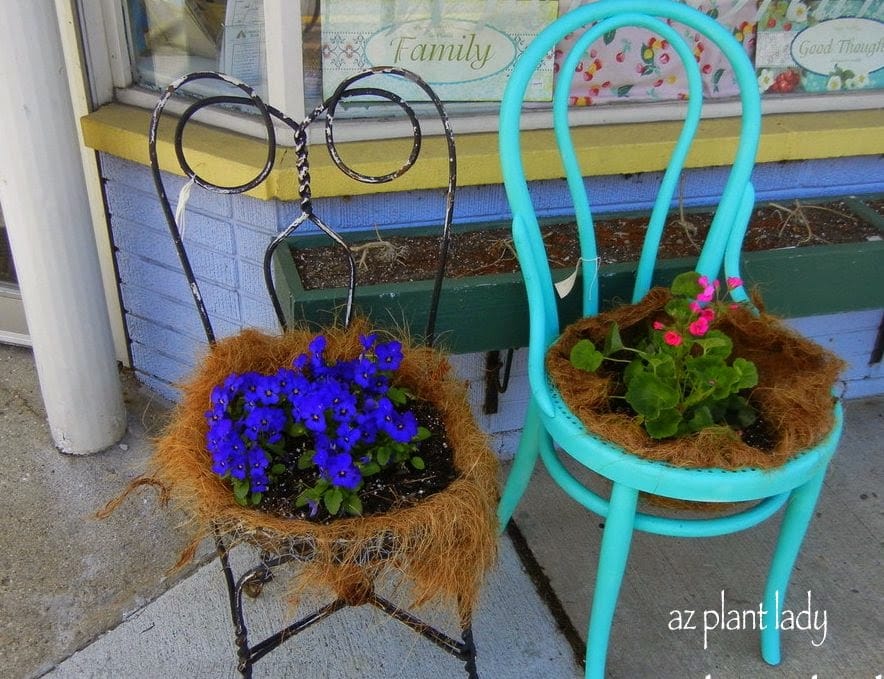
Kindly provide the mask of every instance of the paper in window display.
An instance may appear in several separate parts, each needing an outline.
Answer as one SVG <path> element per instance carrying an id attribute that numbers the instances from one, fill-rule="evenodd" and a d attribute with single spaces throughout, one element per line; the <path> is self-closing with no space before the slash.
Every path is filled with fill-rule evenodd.
<path id="1" fill-rule="evenodd" d="M 871 89 L 884 87 L 884 0 L 764 0 L 760 5 L 756 65 L 760 90 L 769 95 L 797 92 L 822 93 Z"/>
<path id="2" fill-rule="evenodd" d="M 677 54 L 670 44 L 651 31 L 636 27 L 624 27 L 608 33 L 588 51 L 571 77 L 570 104 L 576 106 L 586 106 L 599 103 L 625 100 L 636 101 L 677 100 L 686 98 L 688 88 L 683 66 Z M 738 91 L 733 74 L 726 60 L 712 43 L 701 34 L 673 23 L 688 44 L 700 68 L 705 97 L 723 97 L 736 96 Z M 751 58 L 755 48 L 758 3 L 753 0 L 686 0 L 684 3 L 710 16 L 731 30 Z M 579 31 L 568 36 L 557 47 L 555 53 L 556 69 L 560 68 L 574 43 L 584 31 Z M 560 15 L 596 0 L 561 0 Z"/>
<path id="3" fill-rule="evenodd" d="M 247 83 L 260 93 L 264 92 L 266 70 L 265 65 L 265 40 L 263 0 L 227 0 L 222 44 L 220 52 L 220 71 Z"/>
<path id="4" fill-rule="evenodd" d="M 247 83 L 263 96 L 266 89 L 265 43 L 263 0 L 129 0 L 129 16 L 139 81 L 150 86 L 162 87 L 188 72 L 203 70 L 224 72 Z M 192 89 L 194 94 L 205 96 L 217 93 L 217 88 L 204 86 Z"/>
<path id="5" fill-rule="evenodd" d="M 491 3 L 468 0 L 325 0 L 322 4 L 322 76 L 324 97 L 330 96 L 341 81 L 348 76 L 373 66 L 393 66 L 409 70 L 422 77 L 444 101 L 499 101 L 515 60 L 537 33 L 556 18 L 559 3 L 555 0 L 499 0 Z M 551 58 L 546 60 L 529 86 L 528 101 L 547 101 L 551 99 L 553 71 Z M 395 79 L 377 84 L 409 99 L 414 93 Z"/>

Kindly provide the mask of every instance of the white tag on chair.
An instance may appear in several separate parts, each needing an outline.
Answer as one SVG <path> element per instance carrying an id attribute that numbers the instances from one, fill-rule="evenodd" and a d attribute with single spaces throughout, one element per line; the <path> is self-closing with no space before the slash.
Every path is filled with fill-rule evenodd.
<path id="1" fill-rule="evenodd" d="M 195 183 L 192 177 L 187 183 L 183 185 L 179 193 L 175 213 L 175 219 L 182 240 L 183 242 L 186 223 L 186 206 L 190 196 L 191 190 Z"/>
<path id="2" fill-rule="evenodd" d="M 593 279 L 597 278 L 598 272 L 599 257 L 591 259 L 585 259 L 581 258 L 576 265 L 572 274 L 558 282 L 554 286 L 560 299 L 564 299 L 573 289 L 576 283 L 581 263 L 586 262 L 593 262 L 595 266 L 593 274 Z"/>
<path id="3" fill-rule="evenodd" d="M 554 284 L 556 291 L 560 299 L 564 299 L 572 290 L 577 280 L 580 263 L 579 261 L 573 272 L 566 278 Z"/>

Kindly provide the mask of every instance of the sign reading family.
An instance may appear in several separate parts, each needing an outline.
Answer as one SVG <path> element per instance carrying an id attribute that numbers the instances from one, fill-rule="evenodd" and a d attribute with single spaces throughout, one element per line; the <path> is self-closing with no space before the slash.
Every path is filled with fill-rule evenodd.
<path id="1" fill-rule="evenodd" d="M 794 91 L 820 92 L 884 87 L 884 0 L 763 0 L 757 34 L 756 61 L 759 86 L 762 91 L 778 93 Z"/>
<path id="2" fill-rule="evenodd" d="M 323 4 L 322 29 L 322 69 L 324 97 L 328 97 L 344 78 L 367 68 L 377 66 L 395 66 L 418 73 L 445 101 L 496 101 L 500 99 L 509 73 L 516 59 L 539 31 L 558 16 L 558 0 L 497 0 L 493 1 L 459 0 L 325 0 Z M 528 100 L 549 101 L 552 91 L 553 63 L 551 54 L 529 86 Z M 402 85 L 398 83 L 393 89 L 404 96 Z"/>

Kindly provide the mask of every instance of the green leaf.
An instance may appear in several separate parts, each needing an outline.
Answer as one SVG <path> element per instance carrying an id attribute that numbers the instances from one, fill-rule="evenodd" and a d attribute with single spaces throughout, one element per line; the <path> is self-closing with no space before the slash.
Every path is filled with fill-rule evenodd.
<path id="1" fill-rule="evenodd" d="M 234 496 L 237 501 L 245 500 L 249 492 L 250 485 L 247 480 L 233 479 L 233 486 Z"/>
<path id="2" fill-rule="evenodd" d="M 634 376 L 629 384 L 625 398 L 635 411 L 647 419 L 657 419 L 662 411 L 675 408 L 679 401 L 679 393 L 675 388 L 652 374 L 644 372 Z"/>
<path id="3" fill-rule="evenodd" d="M 608 45 L 614 40 L 616 32 L 616 28 L 603 34 L 603 41 L 605 45 Z"/>
<path id="4" fill-rule="evenodd" d="M 292 423 L 286 430 L 289 436 L 294 437 L 298 437 L 306 435 L 307 431 L 306 427 L 301 423 Z"/>
<path id="5" fill-rule="evenodd" d="M 696 272 L 684 272 L 675 277 L 670 288 L 673 296 L 682 297 L 695 298 L 704 289 L 698 284 L 699 274 Z"/>
<path id="6" fill-rule="evenodd" d="M 753 406 L 751 406 L 745 398 L 734 394 L 727 402 L 727 421 L 733 426 L 740 428 L 744 428 L 754 423 L 757 419 L 757 413 Z"/>
<path id="7" fill-rule="evenodd" d="M 724 364 L 720 364 L 703 371 L 701 379 L 704 385 L 708 385 L 712 390 L 711 397 L 716 400 L 726 399 L 729 395 L 735 391 L 738 378 L 738 373 L 730 367 Z"/>
<path id="8" fill-rule="evenodd" d="M 616 90 L 616 97 L 626 97 L 629 93 L 633 87 L 633 84 L 620 85 Z"/>
<path id="9" fill-rule="evenodd" d="M 665 312 L 674 320 L 678 322 L 685 323 L 692 317 L 694 312 L 690 308 L 690 301 L 685 298 L 676 297 L 668 301 L 664 308 Z"/>
<path id="10" fill-rule="evenodd" d="M 392 454 L 392 450 L 389 447 L 385 446 L 380 448 L 376 451 L 376 460 L 378 464 L 382 467 L 386 466 L 389 462 Z"/>
<path id="11" fill-rule="evenodd" d="M 753 362 L 743 358 L 736 358 L 733 362 L 732 366 L 738 375 L 737 390 L 740 390 L 753 387 L 758 383 L 758 373 L 757 368 Z"/>
<path id="12" fill-rule="evenodd" d="M 612 322 L 609 328 L 605 341 L 604 350 L 603 352 L 605 356 L 609 356 L 618 351 L 622 350 L 624 346 L 619 330 L 619 326 L 616 322 Z"/>
<path id="13" fill-rule="evenodd" d="M 659 379 L 665 382 L 672 384 L 676 383 L 676 367 L 674 357 L 669 353 L 649 356 L 647 360 L 648 367 L 653 374 Z"/>
<path id="14" fill-rule="evenodd" d="M 363 476 L 370 476 L 378 473 L 381 469 L 380 465 L 373 461 L 367 463 L 359 466 L 360 471 Z"/>
<path id="15" fill-rule="evenodd" d="M 715 423 L 710 410 L 707 406 L 701 406 L 695 410 L 687 421 L 688 426 L 691 431 L 699 431 L 704 428 L 711 426 Z"/>
<path id="16" fill-rule="evenodd" d="M 361 516 L 363 512 L 363 505 L 361 500 L 356 493 L 347 493 L 347 494 L 343 502 L 343 509 L 348 514 L 357 516 Z"/>
<path id="17" fill-rule="evenodd" d="M 418 470 L 425 470 L 425 462 L 421 457 L 417 456 L 412 456 L 410 462 L 412 467 Z"/>
<path id="18" fill-rule="evenodd" d="M 335 487 L 327 491 L 323 495 L 323 503 L 331 515 L 337 515 L 341 508 L 343 500 L 343 494 L 340 488 Z"/>
<path id="19" fill-rule="evenodd" d="M 391 386 L 388 390 L 387 395 L 391 402 L 398 406 L 405 405 L 408 401 L 408 391 L 399 387 Z"/>
<path id="20" fill-rule="evenodd" d="M 593 342 L 587 339 L 581 339 L 575 344 L 570 353 L 569 360 L 575 368 L 589 372 L 593 372 L 597 370 L 601 364 L 604 358 L 603 354 L 597 351 Z"/>
<path id="21" fill-rule="evenodd" d="M 301 454 L 298 459 L 297 466 L 299 470 L 303 470 L 307 469 L 313 465 L 313 457 L 316 451 L 312 450 L 308 450 Z"/>
<path id="22" fill-rule="evenodd" d="M 655 418 L 645 420 L 644 425 L 647 432 L 652 438 L 659 439 L 670 437 L 676 434 L 683 419 L 681 413 L 677 410 L 673 408 L 669 409 L 661 410 Z"/>
<path id="23" fill-rule="evenodd" d="M 645 364 L 639 357 L 631 361 L 624 370 L 623 378 L 626 385 L 629 385 L 632 380 L 635 376 L 644 372 L 645 368 Z"/>
<path id="24" fill-rule="evenodd" d="M 323 493 L 315 487 L 311 487 L 306 489 L 299 494 L 296 499 L 295 504 L 296 507 L 302 507 L 311 502 L 315 502 L 319 501 Z"/>
<path id="25" fill-rule="evenodd" d="M 277 476 L 283 473 L 287 470 L 287 465 L 280 463 L 276 463 L 271 466 L 270 471 L 270 476 Z"/>
<path id="26" fill-rule="evenodd" d="M 696 344 L 700 346 L 703 350 L 704 354 L 710 357 L 716 357 L 722 360 L 726 358 L 731 354 L 733 347 L 733 342 L 725 333 L 719 330 L 710 330 L 704 337 L 695 339 Z"/>
<path id="27" fill-rule="evenodd" d="M 431 431 L 425 427 L 419 425 L 417 435 L 415 436 L 414 441 L 423 441 L 429 439 L 433 435 Z"/>
<path id="28" fill-rule="evenodd" d="M 271 443 L 265 440 L 262 440 L 261 445 L 265 452 L 268 452 L 274 455 L 282 455 L 285 451 L 285 446 L 282 440 L 276 443 Z"/>
<path id="29" fill-rule="evenodd" d="M 254 506 L 258 506 L 263 498 L 263 494 L 261 493 L 254 493 L 251 497 L 251 504 Z"/>

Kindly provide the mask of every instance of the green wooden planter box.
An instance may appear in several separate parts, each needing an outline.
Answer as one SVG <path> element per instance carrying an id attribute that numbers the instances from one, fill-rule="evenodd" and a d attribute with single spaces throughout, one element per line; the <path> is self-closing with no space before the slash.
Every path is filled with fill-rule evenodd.
<path id="1" fill-rule="evenodd" d="M 742 274 L 749 284 L 759 286 L 768 311 L 788 318 L 884 307 L 884 240 L 832 245 L 818 245 L 744 253 Z M 451 279 L 444 282 L 437 320 L 437 334 L 442 346 L 454 353 L 468 353 L 527 346 L 527 303 L 520 272 Z M 407 327 L 419 337 L 425 327 L 433 281 L 424 281 L 358 286 L 356 293 L 356 308 L 384 327 Z M 343 288 L 304 290 L 289 249 L 281 246 L 277 253 L 277 282 L 289 319 L 328 324 L 339 316 L 347 294 Z M 603 305 L 629 299 L 635 263 L 605 265 L 599 277 Z M 661 260 L 655 274 L 655 283 L 667 285 L 677 273 L 692 267 L 693 258 Z M 884 219 L 865 204 L 850 198 L 845 200 L 852 210 L 884 233 Z M 575 319 L 580 311 L 578 290 L 559 302 L 563 324 Z M 289 242 L 290 247 L 306 248 L 330 242 L 322 236 L 295 236 Z M 396 231 L 400 234 L 433 233 L 431 229 Z M 571 269 L 553 272 L 557 280 L 569 276 Z M 354 242 L 373 237 L 363 232 L 352 236 Z"/>

